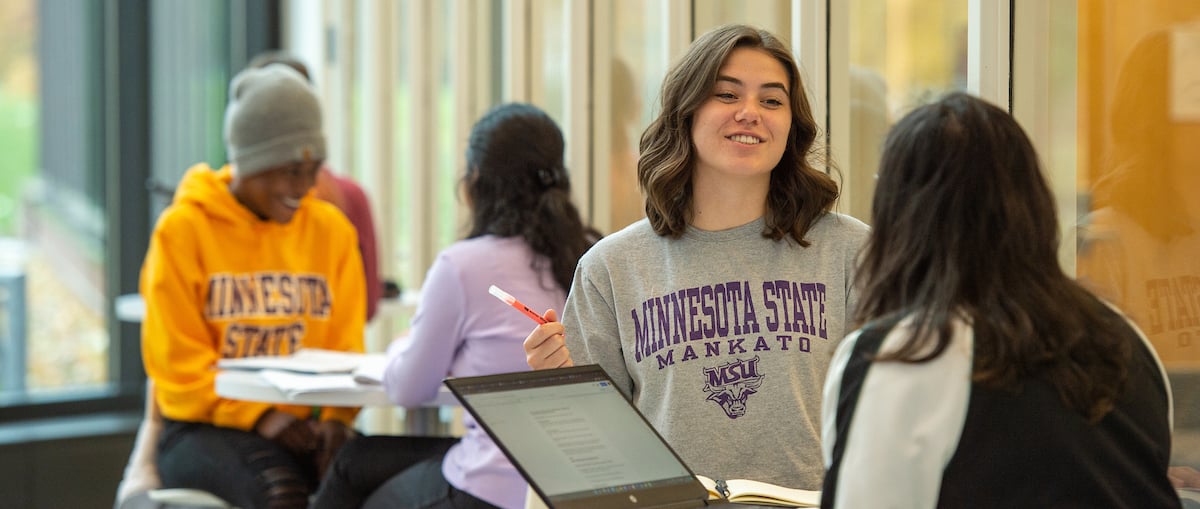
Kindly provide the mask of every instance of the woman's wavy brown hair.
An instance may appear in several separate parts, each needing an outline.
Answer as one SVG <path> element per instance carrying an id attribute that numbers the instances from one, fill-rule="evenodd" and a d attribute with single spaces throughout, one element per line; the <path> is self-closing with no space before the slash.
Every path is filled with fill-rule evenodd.
<path id="1" fill-rule="evenodd" d="M 814 168 L 810 160 L 818 130 L 796 63 L 786 44 L 769 32 L 745 25 L 725 25 L 706 33 L 696 40 L 663 80 L 660 113 L 641 136 L 638 169 L 639 183 L 646 195 L 646 213 L 652 227 L 660 235 L 678 238 L 685 232 L 692 213 L 692 181 L 697 151 L 690 134 L 696 110 L 712 95 L 720 67 L 735 48 L 752 48 L 764 51 L 781 63 L 788 75 L 788 93 L 792 118 L 786 150 L 772 172 L 767 201 L 766 228 L 763 235 L 777 241 L 788 235 L 802 246 L 810 245 L 804 238 L 812 224 L 831 209 L 838 195 L 837 183 L 828 175 Z"/>

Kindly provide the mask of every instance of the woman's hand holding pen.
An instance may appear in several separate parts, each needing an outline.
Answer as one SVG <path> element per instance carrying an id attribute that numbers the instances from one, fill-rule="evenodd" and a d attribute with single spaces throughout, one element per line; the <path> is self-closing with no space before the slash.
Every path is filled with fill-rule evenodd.
<path id="1" fill-rule="evenodd" d="M 547 369 L 574 366 L 569 352 L 565 344 L 564 327 L 557 319 L 556 313 L 552 308 L 542 316 L 547 322 L 540 325 L 531 332 L 524 341 L 523 346 L 526 354 L 527 364 L 534 369 Z"/>

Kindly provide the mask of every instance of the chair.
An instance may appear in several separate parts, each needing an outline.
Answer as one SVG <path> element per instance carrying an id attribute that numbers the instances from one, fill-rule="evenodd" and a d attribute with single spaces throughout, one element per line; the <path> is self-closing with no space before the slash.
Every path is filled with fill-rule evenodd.
<path id="1" fill-rule="evenodd" d="M 148 381 L 144 419 L 139 427 L 132 452 L 124 472 L 122 480 L 118 486 L 114 509 L 220 508 L 227 509 L 232 507 L 223 500 L 205 491 L 189 489 L 162 489 L 156 463 L 156 453 L 157 443 L 163 427 L 162 415 L 154 399 L 152 382 Z"/>

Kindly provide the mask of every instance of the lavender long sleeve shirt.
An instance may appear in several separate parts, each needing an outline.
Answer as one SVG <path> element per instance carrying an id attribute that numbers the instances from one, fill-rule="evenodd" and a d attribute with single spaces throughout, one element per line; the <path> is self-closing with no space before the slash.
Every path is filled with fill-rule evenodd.
<path id="1" fill-rule="evenodd" d="M 567 293 L 554 282 L 547 266 L 536 272 L 530 265 L 536 256 L 521 239 L 484 236 L 457 242 L 440 253 L 427 274 L 409 336 L 395 341 L 389 348 L 384 384 L 391 400 L 400 406 L 411 407 L 432 399 L 446 376 L 470 376 L 529 370 L 522 345 L 523 340 L 536 325 L 532 320 L 489 294 L 488 287 L 493 284 L 506 291 L 539 313 L 551 308 L 562 311 Z M 443 462 L 443 473 L 450 484 L 476 497 L 505 509 L 523 507 L 527 486 L 519 473 L 471 416 L 464 412 L 465 436 L 449 450 Z"/>

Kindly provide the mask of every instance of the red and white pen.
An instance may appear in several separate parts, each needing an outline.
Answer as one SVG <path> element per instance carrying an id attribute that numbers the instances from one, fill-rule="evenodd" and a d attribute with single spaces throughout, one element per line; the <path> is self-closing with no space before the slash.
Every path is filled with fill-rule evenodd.
<path id="1" fill-rule="evenodd" d="M 548 322 L 538 314 L 506 292 L 493 285 L 489 286 L 489 293 L 509 305 L 526 315 L 539 324 L 544 324 Z"/>

